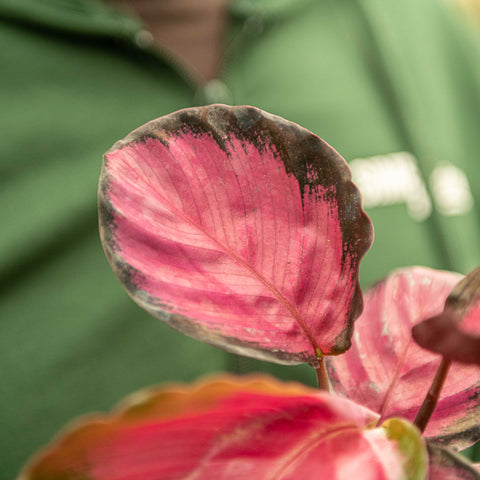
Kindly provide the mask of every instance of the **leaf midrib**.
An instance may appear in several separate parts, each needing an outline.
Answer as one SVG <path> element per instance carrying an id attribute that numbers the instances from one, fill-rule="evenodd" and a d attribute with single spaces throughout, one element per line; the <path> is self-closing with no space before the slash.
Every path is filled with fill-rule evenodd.
<path id="1" fill-rule="evenodd" d="M 146 182 L 152 189 L 163 201 L 170 209 L 172 213 L 180 218 L 187 223 L 193 226 L 208 238 L 224 252 L 245 269 L 268 289 L 273 295 L 290 313 L 311 344 L 314 351 L 314 356 L 317 357 L 318 353 L 322 351 L 308 327 L 301 316 L 292 303 L 288 301 L 276 287 L 266 280 L 263 276 L 237 255 L 233 251 L 226 247 L 207 231 L 203 226 L 199 225 L 176 208 L 173 205 L 163 194 L 156 189 L 154 185 L 147 180 Z M 150 167 L 149 162 L 144 162 Z M 126 166 L 130 167 L 127 163 Z M 195 198 L 195 195 L 191 195 Z"/>

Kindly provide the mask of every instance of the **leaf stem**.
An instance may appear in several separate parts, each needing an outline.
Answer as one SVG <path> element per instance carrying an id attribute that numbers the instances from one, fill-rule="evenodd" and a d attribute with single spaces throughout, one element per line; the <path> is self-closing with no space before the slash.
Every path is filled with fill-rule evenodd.
<path id="1" fill-rule="evenodd" d="M 423 433 L 431 417 L 438 402 L 441 390 L 444 384 L 450 367 L 452 362 L 444 357 L 443 356 L 429 390 L 415 418 L 414 423 L 417 427 Z"/>
<path id="2" fill-rule="evenodd" d="M 315 368 L 317 376 L 319 390 L 323 391 L 330 392 L 329 380 L 325 364 L 324 358 L 319 358 L 318 361 L 318 367 Z"/>

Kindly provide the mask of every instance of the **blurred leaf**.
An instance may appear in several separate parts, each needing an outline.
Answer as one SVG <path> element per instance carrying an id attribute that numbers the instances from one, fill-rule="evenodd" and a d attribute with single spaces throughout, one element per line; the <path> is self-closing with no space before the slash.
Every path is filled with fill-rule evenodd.
<path id="1" fill-rule="evenodd" d="M 442 355 L 449 360 L 470 364 L 480 365 L 480 268 L 477 268 L 466 276 L 450 293 L 445 304 L 445 311 L 440 314 L 426 320 L 415 326 L 412 331 L 414 340 L 423 348 Z"/>
<path id="2" fill-rule="evenodd" d="M 72 427 L 30 464 L 20 476 L 21 480 L 75 480 L 79 479 L 102 480 L 165 480 L 182 479 L 209 480 L 213 479 L 284 480 L 312 478 L 369 480 L 398 479 L 421 480 L 425 478 L 427 466 L 426 448 L 417 430 L 400 420 L 392 420 L 382 428 L 373 429 L 368 426 L 378 418 L 376 414 L 350 401 L 295 384 L 282 384 L 267 377 L 234 378 L 225 377 L 191 386 L 177 386 L 137 393 L 109 416 L 99 416 L 81 421 Z M 404 449 L 407 444 L 416 447 Z"/>
<path id="3" fill-rule="evenodd" d="M 397 442 L 398 449 L 402 455 L 404 468 L 408 479 L 415 480 L 421 480 L 426 478 L 427 472 L 428 457 L 423 440 L 419 431 L 414 425 L 402 419 L 396 418 L 391 418 L 383 423 L 382 427 L 387 433 L 388 438 Z"/>
<path id="4" fill-rule="evenodd" d="M 379 413 L 382 418 L 401 417 L 413 422 L 436 373 L 441 357 L 421 348 L 412 340 L 411 328 L 423 319 L 437 315 L 443 310 L 444 302 L 455 284 L 462 278 L 459 274 L 418 267 L 412 267 L 397 271 L 365 293 L 365 310 L 356 323 L 353 346 L 346 354 L 328 359 L 330 377 L 335 391 Z M 450 444 L 460 449 L 470 447 L 480 436 L 480 407 L 477 399 L 480 394 L 480 368 L 455 364 L 451 368 L 436 409 L 425 431 L 426 437 L 441 444 Z"/>
<path id="5" fill-rule="evenodd" d="M 415 326 L 412 332 L 414 340 L 423 348 L 436 353 L 440 354 L 449 360 L 463 363 L 480 365 L 480 336 L 474 336 L 462 331 L 458 317 L 452 312 L 446 311 Z"/>
<path id="6" fill-rule="evenodd" d="M 361 209 L 358 191 L 351 181 L 350 171 L 341 156 L 321 139 L 297 125 L 254 108 L 215 105 L 183 110 L 153 121 L 134 131 L 106 154 L 99 187 L 101 237 L 106 254 L 116 274 L 134 300 L 144 309 L 189 336 L 239 354 L 286 364 L 309 363 L 316 367 L 318 357 L 342 352 L 349 348 L 353 322 L 362 310 L 362 299 L 358 281 L 359 262 L 372 241 L 372 224 Z"/>
<path id="7" fill-rule="evenodd" d="M 470 462 L 464 457 L 447 448 L 435 446 L 427 443 L 429 458 L 429 480 L 480 480 L 480 474 L 475 465 Z"/>

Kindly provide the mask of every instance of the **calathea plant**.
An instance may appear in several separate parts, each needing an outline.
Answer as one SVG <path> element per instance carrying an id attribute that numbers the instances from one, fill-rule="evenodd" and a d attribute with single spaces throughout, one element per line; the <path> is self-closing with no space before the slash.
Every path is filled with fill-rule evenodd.
<path id="1" fill-rule="evenodd" d="M 474 444 L 480 437 L 479 339 L 478 270 L 464 278 L 458 274 L 417 267 L 398 270 L 366 292 L 364 300 L 358 281 L 359 262 L 372 243 L 373 231 L 345 162 L 335 150 L 304 128 L 254 108 L 216 105 L 179 111 L 148 123 L 117 143 L 105 156 L 99 191 L 100 233 L 108 261 L 133 300 L 149 312 L 187 335 L 237 354 L 284 364 L 308 363 L 317 371 L 319 390 L 258 375 L 242 377 L 225 375 L 189 385 L 174 385 L 146 390 L 133 395 L 108 415 L 101 415 L 77 422 L 27 465 L 19 477 L 25 480 L 83 479 L 106 480 L 222 479 L 277 480 L 313 478 L 371 480 L 393 479 L 479 479 L 476 467 L 454 452 Z"/>

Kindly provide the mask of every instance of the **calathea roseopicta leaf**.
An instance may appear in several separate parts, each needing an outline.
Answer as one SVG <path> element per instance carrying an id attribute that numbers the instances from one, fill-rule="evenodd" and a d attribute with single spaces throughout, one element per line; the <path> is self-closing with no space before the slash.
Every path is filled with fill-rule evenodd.
<path id="1" fill-rule="evenodd" d="M 308 478 L 323 478 L 331 480 L 426 480 L 428 460 L 425 444 L 418 430 L 406 421 L 391 418 L 380 428 L 371 427 L 379 417 L 375 413 L 350 401 L 296 384 L 282 384 L 266 377 L 221 377 L 188 387 L 179 385 L 135 394 L 109 415 L 80 420 L 51 445 L 30 462 L 21 474 L 19 480 L 85 479 L 94 480 L 172 480 L 177 479 L 298 480 Z"/>
<path id="2" fill-rule="evenodd" d="M 338 354 L 349 348 L 353 322 L 362 310 L 362 297 L 358 282 L 359 262 L 373 240 L 371 223 L 361 208 L 359 195 L 345 162 L 337 152 L 315 135 L 293 123 L 251 107 L 232 107 L 215 105 L 183 110 L 155 120 L 136 130 L 114 146 L 105 156 L 99 190 L 100 230 L 105 252 L 115 272 L 134 300 L 147 311 L 188 335 L 232 352 L 285 364 L 309 363 L 315 366 L 322 355 Z"/>
<path id="3" fill-rule="evenodd" d="M 480 266 L 467 275 L 452 291 L 447 298 L 444 311 L 438 315 L 425 320 L 413 328 L 412 332 L 414 340 L 422 347 L 439 354 L 450 360 L 468 364 L 480 365 Z"/>
<path id="4" fill-rule="evenodd" d="M 429 457 L 429 480 L 480 480 L 480 473 L 477 466 L 468 461 L 467 459 L 448 448 L 432 445 L 427 442 L 427 446 Z"/>
<path id="5" fill-rule="evenodd" d="M 448 310 L 436 316 L 426 320 L 414 327 L 412 334 L 415 341 L 422 347 L 433 352 L 438 353 L 450 361 L 455 361 L 467 364 L 473 364 L 480 365 L 480 336 L 467 333 L 463 331 L 459 323 L 460 319 L 451 311 Z"/>
<path id="6" fill-rule="evenodd" d="M 427 394 L 441 360 L 439 356 L 421 348 L 412 340 L 411 328 L 424 319 L 441 313 L 447 296 L 462 277 L 458 274 L 418 267 L 397 270 L 365 293 L 363 313 L 356 323 L 352 348 L 342 356 L 328 358 L 327 366 L 335 391 L 379 413 L 382 418 L 401 417 L 413 422 Z M 480 406 L 477 399 L 480 394 L 480 367 L 454 364 L 450 369 L 438 403 L 425 431 L 425 436 L 434 442 L 462 449 L 472 445 L 480 436 Z"/>

